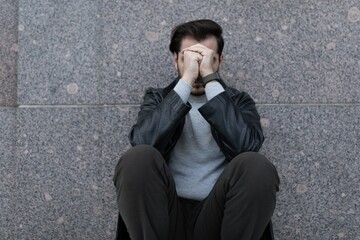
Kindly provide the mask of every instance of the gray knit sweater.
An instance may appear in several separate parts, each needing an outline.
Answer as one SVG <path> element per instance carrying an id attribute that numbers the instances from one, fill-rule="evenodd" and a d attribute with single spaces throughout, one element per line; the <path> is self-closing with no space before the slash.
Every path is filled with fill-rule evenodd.
<path id="1" fill-rule="evenodd" d="M 202 200 L 207 197 L 216 181 L 226 166 L 225 158 L 212 136 L 209 123 L 203 118 L 198 109 L 209 100 L 225 90 L 217 81 L 208 83 L 205 88 L 205 95 L 198 97 L 190 95 L 191 90 L 191 86 L 180 79 L 174 89 L 183 101 L 191 104 L 192 108 L 186 117 L 183 131 L 176 145 L 171 153 L 169 161 L 169 166 L 175 181 L 178 196 L 191 199 Z"/>

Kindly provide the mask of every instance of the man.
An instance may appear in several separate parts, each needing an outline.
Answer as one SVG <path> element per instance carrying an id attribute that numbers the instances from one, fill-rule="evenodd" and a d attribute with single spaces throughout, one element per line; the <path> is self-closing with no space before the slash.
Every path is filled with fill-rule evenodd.
<path id="1" fill-rule="evenodd" d="M 275 195 L 278 190 L 279 180 L 275 167 L 263 156 L 257 153 L 264 140 L 259 117 L 254 102 L 248 94 L 226 86 L 218 74 L 223 58 L 222 52 L 224 44 L 221 27 L 212 20 L 198 20 L 181 24 L 172 30 L 170 48 L 178 76 L 170 85 L 164 88 L 147 90 L 136 123 L 131 129 L 130 140 L 133 147 L 122 156 L 115 169 L 114 181 L 117 192 L 117 202 L 119 210 L 118 239 L 151 240 L 186 240 L 190 239 L 201 240 L 247 240 L 272 239 L 271 217 L 275 207 Z"/>

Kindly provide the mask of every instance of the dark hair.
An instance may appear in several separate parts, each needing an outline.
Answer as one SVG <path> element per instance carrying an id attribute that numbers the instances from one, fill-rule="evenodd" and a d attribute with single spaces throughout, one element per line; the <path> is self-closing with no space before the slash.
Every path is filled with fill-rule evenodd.
<path id="1" fill-rule="evenodd" d="M 222 27 L 214 21 L 206 19 L 197 20 L 184 23 L 177 26 L 172 30 L 171 37 L 171 41 L 169 47 L 170 51 L 177 54 L 180 50 L 182 39 L 188 36 L 193 38 L 198 41 L 202 41 L 211 36 L 215 36 L 217 41 L 217 54 L 221 55 L 224 45 L 224 41 L 222 35 Z"/>

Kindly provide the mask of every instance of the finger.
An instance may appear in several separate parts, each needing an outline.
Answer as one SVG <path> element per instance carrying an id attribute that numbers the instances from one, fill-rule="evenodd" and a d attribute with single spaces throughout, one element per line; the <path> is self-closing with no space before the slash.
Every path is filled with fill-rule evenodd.
<path id="1" fill-rule="evenodd" d="M 183 52 L 187 51 L 201 54 L 202 56 L 205 52 L 205 50 L 204 49 L 196 48 L 186 48 L 188 49 L 184 49 Z"/>
<path id="2" fill-rule="evenodd" d="M 186 48 L 187 49 L 193 49 L 206 50 L 210 50 L 210 49 L 206 47 L 206 46 L 199 43 L 197 44 L 196 44 Z"/>
<path id="3" fill-rule="evenodd" d="M 185 56 L 185 52 L 186 53 L 194 57 L 202 59 L 202 55 L 200 53 L 192 51 L 187 50 L 183 53 Z"/>
<path id="4" fill-rule="evenodd" d="M 196 53 L 201 55 L 201 53 L 202 51 L 196 49 L 192 49 L 189 48 L 182 50 L 183 55 L 186 51 L 187 52 Z"/>
<path id="5" fill-rule="evenodd" d="M 206 55 L 211 53 L 212 51 L 212 50 L 208 48 L 203 45 L 199 44 L 195 44 L 197 45 L 194 45 L 190 47 L 184 49 L 183 51 L 190 51 L 200 53 L 202 55 Z"/>
<path id="6" fill-rule="evenodd" d="M 198 51 L 196 51 L 189 49 L 186 49 L 182 50 L 183 55 L 185 52 L 191 53 L 198 54 L 199 54 Z"/>
<path id="7" fill-rule="evenodd" d="M 189 51 L 194 52 L 201 53 L 207 50 L 203 48 L 196 46 L 198 47 L 192 46 L 187 48 L 186 48 L 182 50 L 182 52 Z"/>

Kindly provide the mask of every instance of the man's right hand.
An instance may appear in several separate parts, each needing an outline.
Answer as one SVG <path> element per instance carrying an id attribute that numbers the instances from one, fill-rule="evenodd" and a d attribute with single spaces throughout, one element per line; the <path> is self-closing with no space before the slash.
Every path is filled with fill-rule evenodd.
<path id="1" fill-rule="evenodd" d="M 181 79 L 190 85 L 193 85 L 194 81 L 198 78 L 199 74 L 199 67 L 202 60 L 202 56 L 198 53 L 191 51 L 185 50 L 181 52 L 182 57 L 184 57 L 184 70 Z"/>

